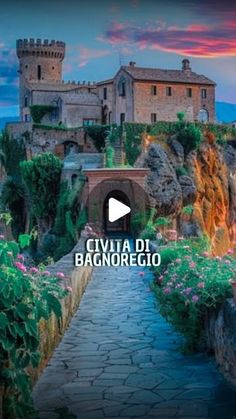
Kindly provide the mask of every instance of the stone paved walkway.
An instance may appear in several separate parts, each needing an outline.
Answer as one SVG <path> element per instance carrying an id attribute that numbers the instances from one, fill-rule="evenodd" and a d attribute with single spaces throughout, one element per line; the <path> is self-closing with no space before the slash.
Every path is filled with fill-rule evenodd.
<path id="1" fill-rule="evenodd" d="M 141 419 L 152 418 L 164 419 L 169 418 L 203 418 L 231 419 L 236 418 L 236 394 L 224 381 L 218 372 L 213 361 L 204 355 L 184 356 L 178 350 L 181 339 L 157 312 L 155 297 L 148 287 L 152 276 L 148 269 L 143 277 L 139 276 L 140 268 L 96 268 L 83 297 L 79 309 L 73 319 L 70 326 L 49 365 L 40 378 L 34 390 L 35 407 L 39 409 L 42 418 L 48 419 L 61 418 L 99 419 L 106 418 L 137 418 Z"/>

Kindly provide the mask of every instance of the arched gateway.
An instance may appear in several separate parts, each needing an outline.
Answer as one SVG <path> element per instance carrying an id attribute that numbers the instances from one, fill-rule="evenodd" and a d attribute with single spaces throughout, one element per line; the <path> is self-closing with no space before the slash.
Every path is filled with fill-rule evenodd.
<path id="1" fill-rule="evenodd" d="M 103 223 L 104 231 L 106 234 L 119 233 L 127 235 L 129 235 L 131 230 L 130 221 L 130 213 L 114 222 L 109 222 L 108 211 L 109 198 L 114 198 L 126 205 L 130 207 L 132 205 L 131 204 L 128 197 L 125 193 L 120 190 L 112 190 L 106 197 L 103 206 Z"/>
<path id="2" fill-rule="evenodd" d="M 146 177 L 150 169 L 142 168 L 134 168 L 124 169 L 116 168 L 112 169 L 102 168 L 98 169 L 85 170 L 84 173 L 86 177 L 86 205 L 88 209 L 88 221 L 91 223 L 97 223 L 106 234 L 115 233 L 123 233 L 127 235 L 132 233 L 131 219 L 134 214 L 139 213 L 147 213 L 149 208 L 149 201 L 145 191 Z M 111 224 L 108 220 L 108 200 L 112 197 L 131 207 L 131 213 Z"/>

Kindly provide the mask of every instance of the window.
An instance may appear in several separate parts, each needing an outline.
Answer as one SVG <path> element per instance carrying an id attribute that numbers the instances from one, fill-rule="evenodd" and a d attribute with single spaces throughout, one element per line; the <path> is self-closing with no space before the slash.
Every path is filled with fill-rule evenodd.
<path id="1" fill-rule="evenodd" d="M 124 77 L 121 77 L 120 81 L 119 79 L 118 88 L 119 96 L 125 97 L 126 95 L 126 83 Z"/>
<path id="2" fill-rule="evenodd" d="M 198 116 L 198 121 L 204 123 L 208 122 L 209 118 L 209 115 L 207 110 L 205 109 L 200 109 Z"/>
<path id="3" fill-rule="evenodd" d="M 29 114 L 25 114 L 24 119 L 25 122 L 30 122 L 31 118 L 30 120 L 30 115 Z"/>
<path id="4" fill-rule="evenodd" d="M 54 107 L 51 113 L 50 118 L 51 121 L 57 121 L 59 118 L 59 107 Z"/>
<path id="5" fill-rule="evenodd" d="M 206 99 L 207 97 L 207 90 L 206 89 L 202 89 L 201 91 L 201 95 L 202 99 Z"/>
<path id="6" fill-rule="evenodd" d="M 156 123 L 157 119 L 157 114 L 155 113 L 151 113 L 151 123 Z"/>
<path id="7" fill-rule="evenodd" d="M 120 125 L 122 125 L 125 121 L 125 113 L 121 113 L 120 116 Z"/>
<path id="8" fill-rule="evenodd" d="M 24 107 L 28 107 L 28 98 L 29 97 L 25 96 L 24 101 Z"/>
<path id="9" fill-rule="evenodd" d="M 126 95 L 126 93 L 125 82 L 122 82 L 121 87 L 121 96 L 125 97 Z"/>
<path id="10" fill-rule="evenodd" d="M 107 90 L 106 86 L 103 90 L 103 99 L 106 100 L 107 100 Z"/>
<path id="11" fill-rule="evenodd" d="M 88 126 L 95 125 L 96 121 L 95 119 L 83 119 L 83 126 Z"/>
<path id="12" fill-rule="evenodd" d="M 37 68 L 37 74 L 38 80 L 41 80 L 41 65 L 38 65 Z"/>
<path id="13" fill-rule="evenodd" d="M 192 88 L 187 88 L 186 90 L 186 94 L 188 98 L 191 98 L 192 96 Z"/>
<path id="14" fill-rule="evenodd" d="M 172 87 L 168 87 L 170 86 L 166 87 L 166 96 L 172 96 Z"/>
<path id="15" fill-rule="evenodd" d="M 151 87 L 151 94 L 153 95 L 157 95 L 157 86 L 153 85 Z"/>

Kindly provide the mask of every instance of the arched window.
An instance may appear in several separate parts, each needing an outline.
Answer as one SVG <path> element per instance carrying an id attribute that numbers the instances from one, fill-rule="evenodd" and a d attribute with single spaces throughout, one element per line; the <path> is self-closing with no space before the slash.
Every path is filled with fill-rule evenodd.
<path id="1" fill-rule="evenodd" d="M 118 88 L 119 96 L 125 97 L 126 95 L 126 82 L 124 77 L 121 77 L 118 83 Z"/>
<path id="2" fill-rule="evenodd" d="M 26 95 L 24 98 L 24 106 L 27 107 L 28 107 L 28 98 Z"/>
<path id="3" fill-rule="evenodd" d="M 204 123 L 208 122 L 209 118 L 209 115 L 207 110 L 205 109 L 200 109 L 198 116 L 198 121 Z"/>
<path id="4" fill-rule="evenodd" d="M 78 178 L 78 175 L 77 174 L 73 174 L 71 178 L 71 183 L 73 188 Z"/>

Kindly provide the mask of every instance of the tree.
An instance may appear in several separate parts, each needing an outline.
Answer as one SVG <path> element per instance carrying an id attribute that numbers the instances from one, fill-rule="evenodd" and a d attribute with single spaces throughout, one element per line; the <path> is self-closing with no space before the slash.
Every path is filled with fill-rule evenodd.
<path id="1" fill-rule="evenodd" d="M 1 199 L 2 197 L 3 210 L 9 210 L 13 219 L 11 227 L 14 237 L 17 238 L 20 233 L 24 232 L 27 225 L 27 214 L 26 207 L 25 190 L 20 171 L 20 162 L 26 158 L 26 154 L 25 145 L 23 139 L 17 140 L 13 139 L 5 129 L 0 137 L 0 163 L 2 168 L 3 166 L 7 177 L 3 185 Z"/>
<path id="2" fill-rule="evenodd" d="M 22 176 L 27 188 L 29 198 L 31 217 L 35 217 L 37 221 L 39 233 L 39 242 L 41 237 L 49 231 L 52 226 L 56 213 L 56 207 L 59 194 L 62 163 L 58 158 L 51 153 L 44 153 L 36 156 L 31 161 L 24 161 L 20 164 Z"/>

